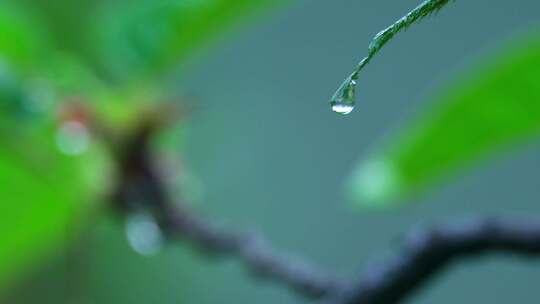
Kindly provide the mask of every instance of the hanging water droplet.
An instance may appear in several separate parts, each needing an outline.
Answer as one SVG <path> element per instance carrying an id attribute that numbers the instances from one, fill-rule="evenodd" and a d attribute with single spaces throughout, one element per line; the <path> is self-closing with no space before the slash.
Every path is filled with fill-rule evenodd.
<path id="1" fill-rule="evenodd" d="M 88 149 L 90 142 L 90 136 L 89 132 L 87 128 L 83 123 L 76 121 L 65 121 L 60 127 L 57 132 L 56 137 L 56 142 L 59 149 L 62 153 L 69 155 L 79 155 L 83 153 Z"/>
<path id="2" fill-rule="evenodd" d="M 161 231 L 153 216 L 147 213 L 132 213 L 126 220 L 125 233 L 128 241 L 133 250 L 142 255 L 147 255 L 145 256 L 153 255 L 159 252 L 163 244 L 164 239 Z"/>
<path id="3" fill-rule="evenodd" d="M 331 109 L 336 113 L 344 115 L 349 114 L 353 110 L 355 105 L 356 91 L 356 81 L 349 77 L 344 81 L 333 96 L 331 100 Z"/>
<path id="4" fill-rule="evenodd" d="M 332 111 L 336 112 L 336 113 L 345 115 L 351 113 L 354 108 L 354 106 L 342 104 L 337 104 L 337 103 L 332 105 Z"/>

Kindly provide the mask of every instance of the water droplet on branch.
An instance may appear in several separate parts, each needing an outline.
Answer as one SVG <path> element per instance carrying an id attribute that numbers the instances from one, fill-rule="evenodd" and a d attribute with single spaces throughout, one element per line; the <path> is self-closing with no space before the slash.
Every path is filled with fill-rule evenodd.
<path id="1" fill-rule="evenodd" d="M 344 81 L 333 96 L 330 103 L 332 111 L 339 114 L 345 115 L 350 113 L 354 109 L 356 96 L 356 81 L 349 77 Z"/>
<path id="2" fill-rule="evenodd" d="M 132 213 L 126 220 L 125 229 L 126 237 L 133 250 L 142 255 L 147 255 L 145 256 L 153 255 L 159 252 L 163 244 L 164 238 L 161 230 L 152 215 L 147 213 Z"/>

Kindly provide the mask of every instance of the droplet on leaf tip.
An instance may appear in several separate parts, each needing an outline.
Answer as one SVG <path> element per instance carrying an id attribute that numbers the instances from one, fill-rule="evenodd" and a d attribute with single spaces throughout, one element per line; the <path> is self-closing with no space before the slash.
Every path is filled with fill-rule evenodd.
<path id="1" fill-rule="evenodd" d="M 334 103 L 336 104 L 332 104 L 332 111 L 336 112 L 336 113 L 345 115 L 351 113 L 354 108 L 353 106 L 349 105 Z"/>
<path id="2" fill-rule="evenodd" d="M 332 111 L 339 114 L 344 115 L 351 113 L 354 109 L 356 96 L 356 82 L 354 79 L 348 78 L 341 85 L 333 96 L 330 103 Z"/>

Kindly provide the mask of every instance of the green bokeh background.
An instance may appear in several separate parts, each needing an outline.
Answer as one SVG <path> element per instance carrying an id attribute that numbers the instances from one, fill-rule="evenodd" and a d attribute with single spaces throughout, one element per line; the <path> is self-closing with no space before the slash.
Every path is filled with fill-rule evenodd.
<path id="1" fill-rule="evenodd" d="M 540 5 L 537 1 L 456 1 L 433 18 L 424 21 L 393 40 L 366 69 L 359 80 L 357 109 L 347 117 L 338 116 L 330 112 L 327 101 L 333 90 L 365 51 L 369 41 L 374 34 L 417 4 L 414 0 L 398 1 L 313 0 L 296 2 L 251 23 L 248 28 L 224 39 L 210 52 L 202 52 L 177 81 L 179 90 L 192 96 L 194 107 L 182 157 L 186 166 L 202 181 L 204 195 L 192 206 L 209 218 L 237 230 L 255 230 L 265 234 L 277 248 L 305 257 L 323 269 L 346 276 L 353 275 L 397 252 L 398 239 L 406 231 L 414 227 L 467 218 L 477 215 L 530 215 L 540 211 L 540 158 L 538 142 L 529 143 L 525 149 L 482 163 L 444 186 L 417 198 L 415 203 L 382 212 L 360 210 L 349 203 L 343 194 L 344 184 L 357 160 L 368 155 L 391 134 L 419 113 L 432 93 L 493 51 L 538 28 Z M 155 257 L 141 257 L 131 251 L 124 238 L 121 224 L 110 219 L 100 219 L 94 229 L 82 237 L 82 252 L 72 253 L 58 247 L 57 257 L 47 257 L 35 274 L 25 278 L 4 296 L 6 303 L 131 303 L 309 303 L 281 286 L 256 281 L 234 260 L 208 260 L 182 244 L 170 245 Z M 534 303 L 539 296 L 540 264 L 509 257 L 494 257 L 460 263 L 442 275 L 409 302 L 414 303 Z"/>

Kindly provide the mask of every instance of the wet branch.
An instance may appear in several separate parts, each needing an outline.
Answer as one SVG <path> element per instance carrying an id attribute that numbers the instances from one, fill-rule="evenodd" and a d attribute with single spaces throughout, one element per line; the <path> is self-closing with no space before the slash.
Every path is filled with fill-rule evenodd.
<path id="1" fill-rule="evenodd" d="M 196 216 L 183 206 L 175 203 L 168 193 L 160 171 L 156 165 L 148 147 L 148 140 L 153 131 L 153 124 L 149 122 L 143 125 L 126 140 L 122 141 L 122 149 L 114 149 L 118 166 L 117 184 L 111 200 L 116 208 L 124 215 L 142 208 L 153 213 L 165 235 L 171 240 L 186 241 L 204 253 L 211 256 L 226 256 L 240 259 L 252 273 L 260 277 L 289 286 L 300 294 L 311 299 L 321 299 L 334 304 L 383 304 L 398 303 L 414 293 L 453 262 L 466 258 L 492 253 L 501 253 L 518 255 L 524 257 L 540 257 L 540 221 L 506 221 L 495 219 L 479 219 L 462 224 L 444 226 L 432 229 L 414 231 L 405 238 L 403 247 L 394 258 L 371 268 L 357 278 L 347 281 L 341 281 L 310 266 L 299 258 L 292 258 L 277 253 L 265 242 L 254 235 L 228 232 L 220 227 L 216 227 Z"/>
<path id="2" fill-rule="evenodd" d="M 337 293 L 341 288 L 342 284 L 337 280 L 328 275 L 323 274 L 299 258 L 294 258 L 280 254 L 271 249 L 262 238 L 254 234 L 235 233 L 229 232 L 204 221 L 193 214 L 182 205 L 177 203 L 169 194 L 163 175 L 152 154 L 149 142 L 152 135 L 159 126 L 153 119 L 146 119 L 131 135 L 120 141 L 120 148 L 110 149 L 114 152 L 118 169 L 116 178 L 117 184 L 112 194 L 111 201 L 120 214 L 125 215 L 142 210 L 148 211 L 153 214 L 166 237 L 170 240 L 186 241 L 204 253 L 211 256 L 230 256 L 240 259 L 253 274 L 262 278 L 283 283 L 307 297 L 316 299 L 330 296 Z"/>
<path id="3" fill-rule="evenodd" d="M 404 240 L 402 248 L 394 258 L 372 267 L 359 278 L 346 282 L 324 274 L 309 266 L 303 261 L 297 258 L 290 258 L 277 254 L 262 240 L 254 236 L 230 233 L 224 231 L 186 213 L 170 209 L 163 213 L 161 222 L 166 233 L 175 239 L 188 241 L 206 254 L 215 255 L 224 255 L 240 259 L 256 275 L 291 287 L 303 296 L 315 299 L 326 299 L 328 303 L 343 304 L 382 304 L 399 303 L 413 294 L 438 274 L 443 272 L 451 263 L 467 258 L 493 253 L 515 254 L 524 257 L 540 257 L 540 221 L 506 221 L 488 218 L 475 220 L 470 222 L 443 226 L 429 230 L 412 231 Z"/>
<path id="4" fill-rule="evenodd" d="M 353 304 L 382 304 L 399 303 L 419 289 L 454 262 L 467 258 L 493 253 L 518 255 L 522 257 L 540 257 L 540 221 L 506 221 L 488 218 L 475 220 L 470 222 L 445 226 L 424 231 L 414 231 L 405 239 L 403 248 L 396 257 L 374 268 L 362 276 L 332 301 L 332 303 Z"/>
<path id="5" fill-rule="evenodd" d="M 338 293 L 344 285 L 334 277 L 324 274 L 299 258 L 281 254 L 272 249 L 263 238 L 254 234 L 231 233 L 217 227 L 214 227 L 198 218 L 193 216 L 186 212 L 171 209 L 163 213 L 159 221 L 166 235 L 173 239 L 181 241 L 187 241 L 206 254 L 213 256 L 228 256 L 240 259 L 251 273 L 258 277 L 284 284 L 306 297 L 317 299 L 327 297 Z"/>

